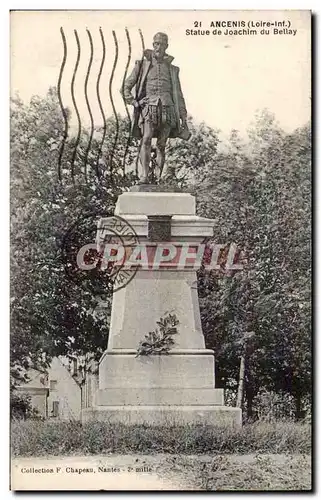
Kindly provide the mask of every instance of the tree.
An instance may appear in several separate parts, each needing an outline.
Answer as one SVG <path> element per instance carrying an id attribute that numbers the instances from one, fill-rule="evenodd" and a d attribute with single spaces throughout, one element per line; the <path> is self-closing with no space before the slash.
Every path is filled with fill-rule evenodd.
<path id="1" fill-rule="evenodd" d="M 79 247 L 88 242 L 93 243 L 99 214 L 107 214 L 113 211 L 117 197 L 131 182 L 133 173 L 123 176 L 123 165 L 119 165 L 128 125 L 123 119 L 119 132 L 121 146 L 113 152 L 113 176 L 107 167 L 110 160 L 110 152 L 113 136 L 108 134 L 99 164 L 101 177 L 96 176 L 95 164 L 100 146 L 100 136 L 93 140 L 91 153 L 88 157 L 87 183 L 85 179 L 84 164 L 88 133 L 79 145 L 72 178 L 70 159 L 74 152 L 75 139 L 71 138 L 66 144 L 62 165 L 62 183 L 59 179 L 58 161 L 63 129 L 62 117 L 55 90 L 51 89 L 44 100 L 34 96 L 27 107 L 18 97 L 13 100 L 11 114 L 11 314 L 11 372 L 13 381 L 24 380 L 26 372 L 31 366 L 38 368 L 48 364 L 52 356 L 93 352 L 98 357 L 107 345 L 108 327 L 107 319 L 111 305 L 112 291 L 104 286 L 104 277 L 82 272 L 79 280 L 74 282 L 66 272 L 66 264 L 63 260 L 61 248 L 69 228 L 74 227 L 73 236 Z M 103 318 L 96 311 L 102 300 L 105 304 L 105 313 Z M 113 120 L 108 120 L 107 127 L 115 129 Z M 132 151 L 129 152 L 127 161 L 132 161 Z M 101 285 L 99 294 L 97 294 L 97 282 Z"/>
<path id="2" fill-rule="evenodd" d="M 243 250 L 244 271 L 231 277 L 206 277 L 200 272 L 199 285 L 203 326 L 208 346 L 214 348 L 216 354 L 218 383 L 236 386 L 239 362 L 243 357 L 242 338 L 250 332 L 254 332 L 245 366 L 245 389 L 247 414 L 252 415 L 252 402 L 259 389 L 265 387 L 271 390 L 288 392 L 298 398 L 298 409 L 302 396 L 310 393 L 310 254 L 309 250 L 310 232 L 310 151 L 309 125 L 288 135 L 279 128 L 271 114 L 264 110 L 249 132 L 250 142 L 243 145 L 234 130 L 230 139 L 230 146 L 215 157 L 215 169 L 205 169 L 206 173 L 196 185 L 194 191 L 198 196 L 199 214 L 216 219 L 215 235 L 217 243 L 234 242 Z"/>

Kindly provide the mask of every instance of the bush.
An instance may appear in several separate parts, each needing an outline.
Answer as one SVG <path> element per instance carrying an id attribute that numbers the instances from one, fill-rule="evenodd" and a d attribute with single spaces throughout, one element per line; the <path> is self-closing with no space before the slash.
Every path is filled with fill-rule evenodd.
<path id="1" fill-rule="evenodd" d="M 35 418 L 39 415 L 36 409 L 32 407 L 31 401 L 31 397 L 26 394 L 22 394 L 12 391 L 10 397 L 10 415 L 12 419 L 18 419 Z"/>
<path id="2" fill-rule="evenodd" d="M 245 425 L 241 428 L 225 428 L 206 425 L 192 425 L 165 427 L 160 426 L 113 424 L 106 422 L 90 422 L 83 424 L 79 422 L 47 421 L 40 422 L 28 421 L 13 421 L 12 426 L 12 454 L 18 456 L 69 455 L 73 454 L 88 455 L 111 453 L 128 454 L 133 453 L 210 454 L 214 453 L 227 454 L 238 454 L 258 452 L 263 453 L 309 453 L 311 449 L 311 427 L 308 423 L 283 422 L 277 423 L 259 422 Z"/>
<path id="3" fill-rule="evenodd" d="M 284 420 L 288 421 L 290 419 L 294 420 L 296 413 L 295 398 L 288 393 L 276 393 L 271 391 L 261 390 L 256 396 L 253 401 L 253 410 L 256 417 L 260 420 L 265 420 L 270 422 Z M 307 397 L 302 399 L 302 412 L 307 420 L 311 415 L 311 403 Z"/>

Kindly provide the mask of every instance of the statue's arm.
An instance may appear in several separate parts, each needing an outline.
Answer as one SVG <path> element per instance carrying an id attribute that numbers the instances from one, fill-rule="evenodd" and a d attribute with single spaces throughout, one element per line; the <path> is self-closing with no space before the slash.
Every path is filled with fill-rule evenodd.
<path id="1" fill-rule="evenodd" d="M 131 92 L 136 83 L 137 83 L 140 71 L 140 65 L 141 65 L 140 61 L 136 61 L 135 66 L 132 72 L 129 76 L 125 81 L 123 86 L 120 92 L 121 92 L 123 98 L 127 104 L 134 104 L 135 100 Z"/>
<path id="2" fill-rule="evenodd" d="M 182 91 L 180 81 L 179 74 L 179 70 L 178 68 L 177 74 L 177 78 L 178 102 L 180 118 L 184 121 L 186 121 L 187 113 L 185 101 Z"/>

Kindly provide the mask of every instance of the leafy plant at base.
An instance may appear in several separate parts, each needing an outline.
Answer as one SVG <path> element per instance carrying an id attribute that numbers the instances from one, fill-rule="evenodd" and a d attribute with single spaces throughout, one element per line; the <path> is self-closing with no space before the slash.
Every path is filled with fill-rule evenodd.
<path id="1" fill-rule="evenodd" d="M 12 391 L 10 395 L 10 414 L 11 418 L 18 419 L 39 418 L 39 413 L 36 408 L 32 408 L 32 403 L 30 395 L 26 394 L 20 394 L 14 391 Z"/>
<path id="2" fill-rule="evenodd" d="M 180 323 L 175 314 L 168 314 L 163 317 L 161 317 L 157 324 L 160 327 L 155 329 L 155 331 L 149 332 L 148 335 L 145 335 L 145 340 L 140 341 L 137 351 L 137 356 L 144 355 L 155 355 L 168 354 L 168 353 L 175 343 L 173 336 L 178 333 L 177 325 Z"/>

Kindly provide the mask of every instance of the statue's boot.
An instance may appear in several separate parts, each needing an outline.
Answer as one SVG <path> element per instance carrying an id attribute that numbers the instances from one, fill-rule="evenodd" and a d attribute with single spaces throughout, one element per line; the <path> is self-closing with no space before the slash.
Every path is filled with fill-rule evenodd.
<path id="1" fill-rule="evenodd" d="M 138 182 L 139 185 L 144 184 L 148 184 L 149 182 L 147 177 L 142 177 Z"/>

